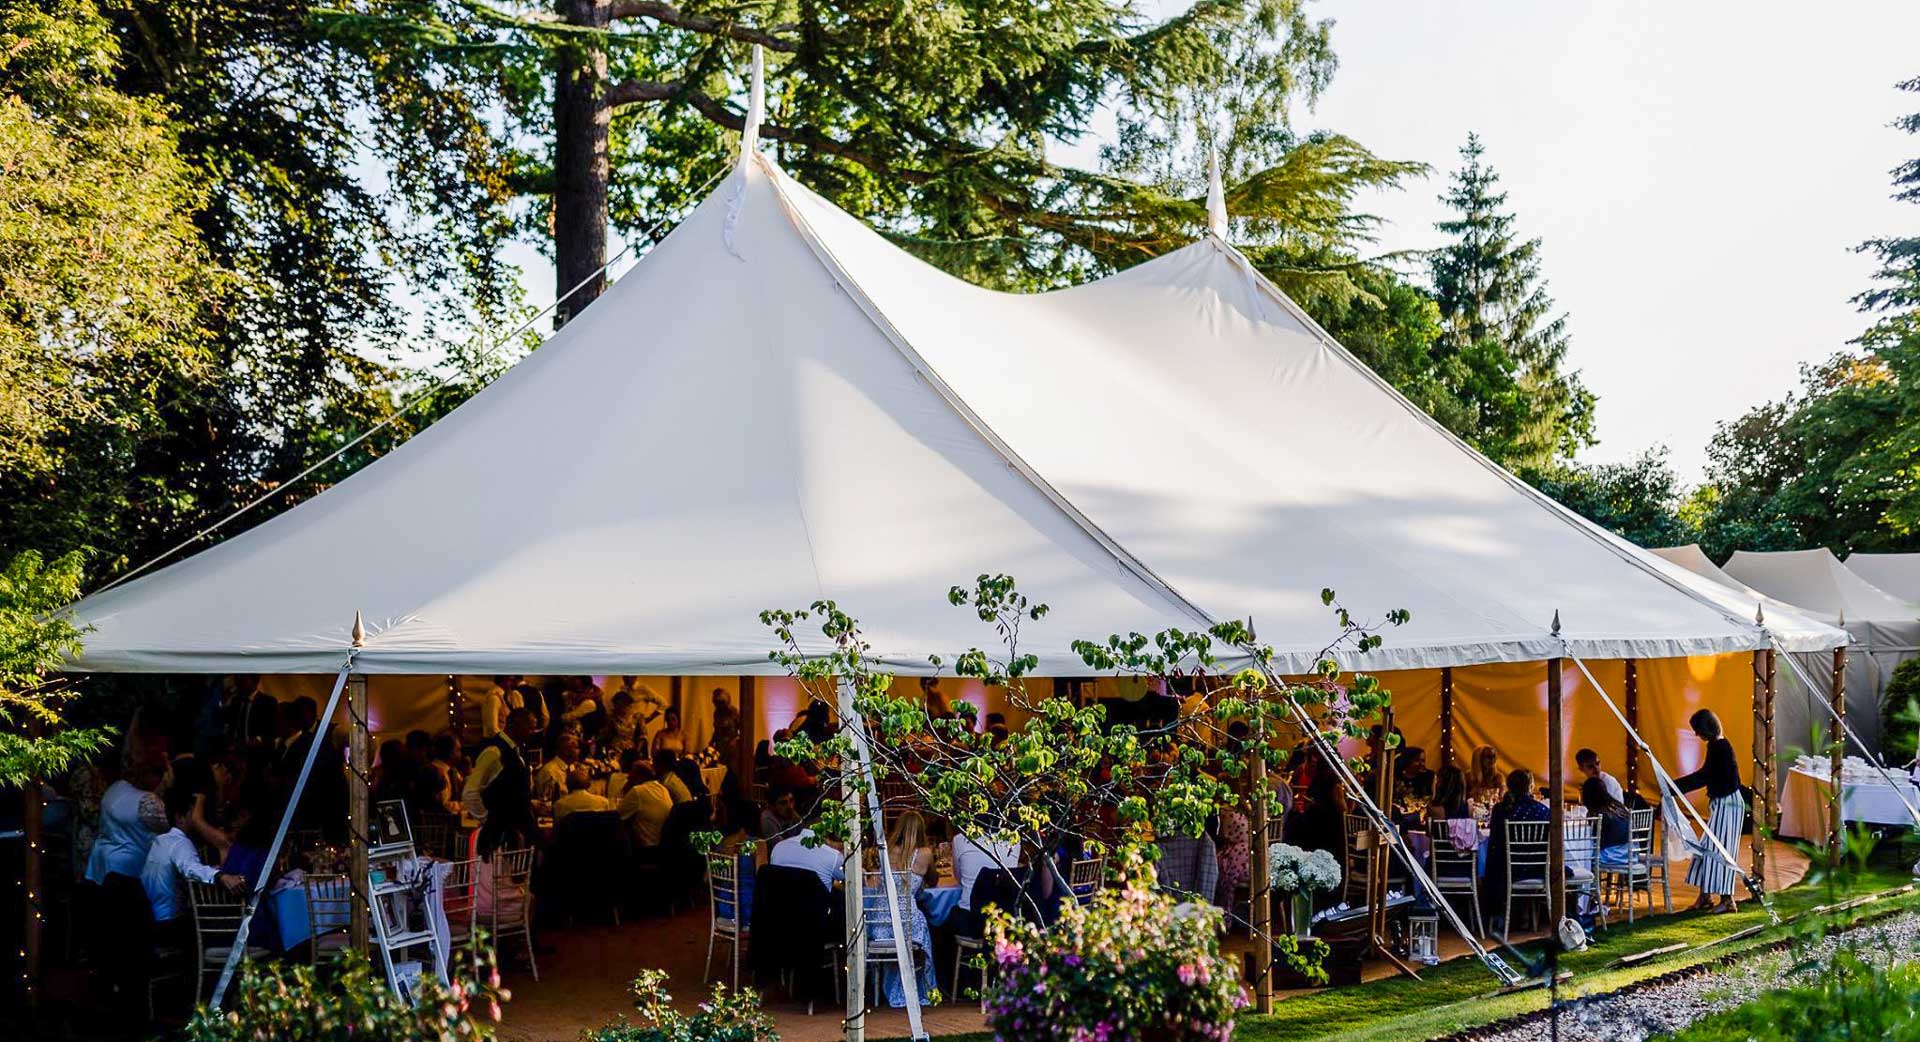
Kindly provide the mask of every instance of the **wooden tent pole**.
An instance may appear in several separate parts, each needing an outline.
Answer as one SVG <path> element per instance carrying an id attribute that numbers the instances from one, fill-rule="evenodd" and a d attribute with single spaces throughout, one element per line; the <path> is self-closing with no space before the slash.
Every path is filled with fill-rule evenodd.
<path id="1" fill-rule="evenodd" d="M 43 863 L 43 805 L 40 778 L 30 776 L 22 791 L 23 803 L 24 861 L 22 881 L 23 888 L 22 979 L 25 1003 L 29 1011 L 36 1010 L 44 933 L 43 898 L 44 894 Z M 30 719 L 27 724 L 28 735 L 37 737 L 41 731 L 39 721 Z"/>
<path id="2" fill-rule="evenodd" d="M 750 796 L 755 782 L 755 754 L 759 724 L 757 709 L 756 677 L 750 676 L 741 676 L 738 686 L 739 696 L 740 737 L 733 767 L 738 784 L 738 792 L 743 796 Z"/>
<path id="3" fill-rule="evenodd" d="M 1844 778 L 1844 722 L 1846 711 L 1846 671 L 1848 663 L 1847 649 L 1843 646 L 1834 650 L 1830 696 L 1833 716 L 1829 724 L 1830 756 L 1830 800 L 1828 836 L 1827 834 L 1829 867 L 1838 867 L 1842 858 L 1841 848 Z"/>
<path id="4" fill-rule="evenodd" d="M 1250 902 L 1249 915 L 1253 945 L 1253 970 L 1256 1013 L 1271 1014 L 1273 1005 L 1272 958 L 1273 952 L 1268 838 L 1269 816 L 1267 804 L 1271 794 L 1268 786 L 1266 764 L 1267 747 L 1263 713 L 1256 713 L 1254 720 L 1250 768 Z"/>
<path id="5" fill-rule="evenodd" d="M 1439 761 L 1442 766 L 1455 765 L 1454 746 L 1453 694 L 1453 667 L 1442 667 L 1440 675 L 1440 740 Z"/>
<path id="6" fill-rule="evenodd" d="M 1566 912 L 1565 860 L 1564 839 L 1565 806 L 1564 741 L 1562 711 L 1563 700 L 1562 659 L 1553 657 L 1547 663 L 1547 722 L 1549 806 L 1548 893 L 1550 928 L 1556 931 Z"/>
<path id="7" fill-rule="evenodd" d="M 370 894 L 368 840 L 372 827 L 369 798 L 368 779 L 372 767 L 368 714 L 367 681 L 364 674 L 355 673 L 348 678 L 348 837 L 350 856 L 351 892 Z M 363 952 L 368 949 L 370 922 L 367 900 L 354 900 L 350 906 L 349 941 L 352 952 Z M 325 741 L 327 721 L 316 730 L 315 742 Z"/>
<path id="8" fill-rule="evenodd" d="M 1625 741 L 1624 789 L 1627 794 L 1637 793 L 1639 766 L 1639 749 L 1634 737 L 1639 727 L 1639 704 L 1638 694 L 1637 659 L 1630 658 L 1625 661 L 1624 712 L 1630 729 Z"/>
<path id="9" fill-rule="evenodd" d="M 1754 676 L 1753 699 L 1754 732 L 1753 739 L 1755 805 L 1753 809 L 1754 831 L 1752 839 L 1753 875 L 1765 881 L 1767 857 L 1765 834 L 1771 831 L 1773 737 L 1772 732 L 1772 698 L 1774 683 L 1773 651 L 1769 648 L 1754 652 L 1753 659 Z"/>

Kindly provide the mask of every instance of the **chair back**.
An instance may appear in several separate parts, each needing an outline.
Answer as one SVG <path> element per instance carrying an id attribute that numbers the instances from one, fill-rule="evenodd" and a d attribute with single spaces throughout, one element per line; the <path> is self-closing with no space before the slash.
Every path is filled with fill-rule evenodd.
<path id="1" fill-rule="evenodd" d="M 866 871 L 862 895 L 862 914 L 866 927 L 869 962 L 897 962 L 892 919 L 887 901 L 886 881 L 880 871 Z M 911 942 L 911 924 L 916 907 L 910 871 L 894 871 L 895 903 L 902 927 L 908 929 Z"/>
<path id="2" fill-rule="evenodd" d="M 523 893 L 529 892 L 533 872 L 534 850 L 530 847 L 511 850 L 495 851 L 492 863 L 495 899 L 502 894 L 517 891 Z"/>
<path id="3" fill-rule="evenodd" d="M 1517 884 L 1530 882 L 1543 885 L 1550 857 L 1550 821 L 1507 821 L 1506 825 L 1507 833 L 1506 855 L 1508 884 L 1511 889 Z"/>
<path id="4" fill-rule="evenodd" d="M 1372 826 L 1365 815 L 1348 812 L 1343 814 L 1343 868 L 1344 880 L 1343 893 L 1348 903 L 1357 905 L 1366 901 L 1365 884 L 1367 854 L 1364 845 Z"/>
<path id="5" fill-rule="evenodd" d="M 348 879 L 344 874 L 309 874 L 304 877 L 303 884 L 307 904 L 311 936 L 316 939 L 325 934 L 348 929 L 351 922 L 354 899 Z"/>
<path id="6" fill-rule="evenodd" d="M 714 850 L 706 854 L 707 876 L 712 926 L 721 932 L 744 933 L 750 909 L 743 906 L 741 882 L 742 878 L 741 861 L 746 858 L 751 863 L 751 854 Z"/>
<path id="7" fill-rule="evenodd" d="M 470 858 L 452 862 L 443 884 L 442 904 L 452 937 L 461 942 L 471 936 L 476 914 L 477 903 L 478 873 L 484 863 L 476 859 Z"/>
<path id="8" fill-rule="evenodd" d="M 414 826 L 416 848 L 422 853 L 436 857 L 454 859 L 462 856 L 465 852 L 454 849 L 454 837 L 458 834 L 460 822 L 457 816 L 441 812 L 428 811 L 421 813 L 419 822 Z"/>
<path id="9" fill-rule="evenodd" d="M 1285 809 L 1279 809 L 1268 818 L 1266 842 L 1268 846 L 1284 842 L 1286 814 Z"/>
<path id="10" fill-rule="evenodd" d="M 1629 842 L 1631 853 L 1630 865 L 1637 869 L 1641 869 L 1651 863 L 1654 840 L 1654 834 L 1657 811 L 1650 807 L 1629 811 Z"/>
<path id="11" fill-rule="evenodd" d="M 1444 822 L 1437 821 L 1428 829 L 1431 872 L 1436 884 L 1444 887 L 1449 884 L 1471 886 L 1475 881 L 1477 873 L 1477 848 L 1460 848 L 1455 843 L 1450 829 L 1444 827 Z"/>
<path id="12" fill-rule="evenodd" d="M 1590 814 L 1585 816 L 1564 818 L 1563 823 L 1563 863 L 1569 869 L 1575 870 L 1575 880 L 1584 883 L 1591 883 L 1598 868 L 1599 844 L 1599 817 Z"/>
<path id="13" fill-rule="evenodd" d="M 188 880 L 186 884 L 193 915 L 195 932 L 203 965 L 207 960 L 207 953 L 211 948 L 232 946 L 245 914 L 244 896 L 231 894 L 215 883 L 204 883 Z"/>
<path id="14" fill-rule="evenodd" d="M 1093 895 L 1103 887 L 1105 879 L 1106 860 L 1103 856 L 1076 860 L 1070 863 L 1068 876 L 1069 888 L 1076 900 L 1083 904 L 1090 902 Z"/>

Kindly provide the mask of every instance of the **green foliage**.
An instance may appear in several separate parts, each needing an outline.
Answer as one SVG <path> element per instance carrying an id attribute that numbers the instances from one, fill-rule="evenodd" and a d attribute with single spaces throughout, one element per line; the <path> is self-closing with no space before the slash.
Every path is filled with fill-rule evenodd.
<path id="1" fill-rule="evenodd" d="M 77 598 L 82 572 L 79 554 L 70 554 L 49 563 L 31 551 L 15 555 L 0 572 L 0 788 L 14 788 L 63 773 L 72 761 L 107 746 L 109 731 L 68 727 L 63 711 L 75 694 L 60 677 L 49 677 L 80 649 L 82 635 L 63 609 Z"/>
<path id="2" fill-rule="evenodd" d="M 1894 667 L 1884 692 L 1881 708 L 1883 757 L 1885 762 L 1897 766 L 1911 762 L 1920 751 L 1920 735 L 1915 734 L 1920 722 L 1920 659 L 1909 659 Z"/>
<path id="3" fill-rule="evenodd" d="M 1543 467 L 1592 442 L 1594 398 L 1575 374 L 1563 370 L 1568 343 L 1565 315 L 1557 315 L 1540 273 L 1540 240 L 1519 240 L 1496 173 L 1482 161 L 1483 147 L 1472 135 L 1461 151 L 1465 163 L 1441 199 L 1458 214 L 1436 226 L 1454 240 L 1431 255 L 1431 278 L 1444 326 L 1442 345 L 1446 356 L 1461 368 L 1464 378 L 1463 396 L 1477 407 L 1472 440 L 1487 456 L 1509 467 Z"/>
<path id="4" fill-rule="evenodd" d="M 201 199 L 196 177 L 180 156 L 161 106 L 130 97 L 114 88 L 118 45 L 91 0 L 23 0 L 0 5 L 0 534 L 0 554 L 33 546 L 64 550 L 86 545 L 140 496 L 140 460 L 164 435 L 166 398 L 211 377 L 203 318 L 225 284 L 200 243 L 192 216 Z"/>
<path id="5" fill-rule="evenodd" d="M 1674 1042 L 1872 1042 L 1915 1042 L 1920 1039 L 1920 1020 L 1913 1013 L 1920 998 L 1920 965 L 1910 961 L 1886 962 L 1850 949 L 1841 949 L 1811 985 L 1776 989 L 1732 1010 L 1708 1017 L 1669 1038 Z"/>
<path id="6" fill-rule="evenodd" d="M 709 999 L 690 1017 L 675 1010 L 665 986 L 669 976 L 661 970 L 644 970 L 629 987 L 640 1022 L 621 1017 L 617 1022 L 581 1033 L 581 1042 L 773 1042 L 778 1038 L 771 1018 L 761 1011 L 758 994 L 750 989 L 730 991 L 725 984 L 716 983 Z"/>
<path id="7" fill-rule="evenodd" d="M 223 1012 L 201 1007 L 182 1032 L 187 1042 L 332 1042 L 349 1038 L 359 1042 L 481 1042 L 493 1038 L 508 993 L 502 988 L 490 955 L 479 955 L 445 988 L 431 972 L 420 977 L 413 1002 L 390 991 L 383 973 L 375 971 L 364 955 L 352 952 L 339 965 L 320 968 L 298 963 L 246 961 Z"/>
<path id="8" fill-rule="evenodd" d="M 1011 919 L 996 909 L 992 929 L 998 977 L 987 999 L 987 1022 L 997 1037 L 1045 1042 L 1082 1042 L 1089 1039 L 1154 1039 L 1163 1042 L 1213 1042 L 1231 1037 L 1234 1016 L 1248 1001 L 1232 964 L 1219 953 L 1219 910 L 1201 904 L 1178 907 L 1174 897 L 1150 888 L 1148 881 L 1098 891 L 1087 907 L 1067 901 L 1059 920 L 1048 927 Z"/>
<path id="9" fill-rule="evenodd" d="M 1697 541 L 1696 529 L 1685 514 L 1686 499 L 1664 449 L 1654 449 L 1626 462 L 1586 465 L 1566 461 L 1538 471 L 1522 471 L 1521 476 L 1536 488 L 1579 514 L 1642 547 L 1673 546 Z"/>

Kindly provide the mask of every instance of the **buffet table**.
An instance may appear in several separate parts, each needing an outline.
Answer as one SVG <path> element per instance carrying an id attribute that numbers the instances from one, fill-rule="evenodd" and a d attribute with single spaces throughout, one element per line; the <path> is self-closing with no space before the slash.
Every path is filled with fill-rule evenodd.
<path id="1" fill-rule="evenodd" d="M 1914 823 L 1901 796 L 1920 808 L 1920 789 L 1897 772 L 1889 772 L 1898 787 L 1889 786 L 1871 767 L 1850 758 L 1842 793 L 1842 818 L 1844 822 L 1904 826 Z M 1808 764 L 1804 759 L 1787 771 L 1781 795 L 1781 836 L 1822 842 L 1828 834 L 1832 784 L 1825 763 Z"/>

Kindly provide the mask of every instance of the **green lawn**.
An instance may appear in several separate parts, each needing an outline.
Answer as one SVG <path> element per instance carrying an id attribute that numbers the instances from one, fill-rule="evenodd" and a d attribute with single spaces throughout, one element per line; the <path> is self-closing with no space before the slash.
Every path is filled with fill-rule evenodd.
<path id="1" fill-rule="evenodd" d="M 1242 1015 L 1234 1037 L 1242 1042 L 1309 1042 L 1319 1040 L 1399 1042 L 1431 1038 L 1546 1007 L 1549 998 L 1544 987 L 1500 995 L 1493 977 L 1475 960 L 1465 957 L 1425 971 L 1420 981 L 1397 977 L 1359 986 L 1321 990 L 1277 1002 L 1273 1015 Z M 1779 939 L 1781 929 L 1699 951 L 1681 951 L 1622 969 L 1606 968 L 1622 957 L 1676 944 L 1701 945 L 1768 922 L 1759 904 L 1748 902 L 1735 914 L 1666 916 L 1642 920 L 1629 927 L 1622 921 L 1600 935 L 1587 951 L 1565 957 L 1560 965 L 1574 977 L 1560 989 L 1563 996 L 1611 991 L 1631 983 Z M 1775 907 L 1783 918 L 1840 899 L 1895 889 L 1911 881 L 1905 864 L 1875 864 L 1841 888 L 1813 880 L 1774 896 Z M 1851 915 L 1876 915 L 1895 908 L 1920 906 L 1920 893 L 1909 893 L 1864 906 Z M 974 1042 L 991 1038 L 985 1032 L 951 1037 Z"/>

